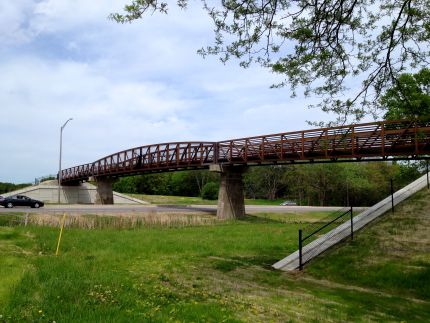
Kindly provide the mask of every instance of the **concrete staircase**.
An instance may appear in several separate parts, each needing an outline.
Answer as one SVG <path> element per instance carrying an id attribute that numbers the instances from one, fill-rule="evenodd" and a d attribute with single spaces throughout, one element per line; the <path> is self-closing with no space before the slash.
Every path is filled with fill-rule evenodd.
<path id="1" fill-rule="evenodd" d="M 302 262 L 306 263 L 331 247 L 335 245 L 351 235 L 350 221 L 345 222 L 339 226 L 303 247 L 302 252 Z M 353 231 L 355 232 L 385 213 L 391 209 L 391 195 L 357 215 L 353 219 Z M 394 193 L 394 205 L 397 205 L 418 191 L 427 186 L 427 173 L 415 181 Z M 272 265 L 273 268 L 285 271 L 292 271 L 299 268 L 299 251 L 297 251 L 283 259 Z"/>

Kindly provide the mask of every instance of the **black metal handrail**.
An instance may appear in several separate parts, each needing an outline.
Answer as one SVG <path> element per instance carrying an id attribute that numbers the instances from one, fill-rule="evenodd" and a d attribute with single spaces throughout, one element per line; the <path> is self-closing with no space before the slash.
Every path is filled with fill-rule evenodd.
<path id="1" fill-rule="evenodd" d="M 343 212 L 334 219 L 320 227 L 305 237 L 303 237 L 303 230 L 299 228 L 299 269 L 302 270 L 303 268 L 303 242 L 315 235 L 330 225 L 334 223 L 341 218 L 348 214 L 350 215 L 351 238 L 352 241 L 353 237 L 353 209 L 351 205 L 347 211 Z"/>

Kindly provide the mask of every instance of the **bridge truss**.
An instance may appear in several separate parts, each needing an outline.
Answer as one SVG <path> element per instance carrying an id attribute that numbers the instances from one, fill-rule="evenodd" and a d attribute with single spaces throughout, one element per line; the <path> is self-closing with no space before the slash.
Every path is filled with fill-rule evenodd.
<path id="1" fill-rule="evenodd" d="M 430 156 L 430 121 L 402 121 L 385 121 L 282 133 L 229 140 L 218 142 L 178 142 L 149 145 L 133 148 L 109 155 L 94 162 L 62 170 L 62 183 L 65 184 L 87 180 L 90 177 L 117 177 L 145 173 L 191 169 L 207 168 L 212 164 L 235 165 L 250 165 L 305 162 L 323 162 L 404 159 L 423 159 Z"/>

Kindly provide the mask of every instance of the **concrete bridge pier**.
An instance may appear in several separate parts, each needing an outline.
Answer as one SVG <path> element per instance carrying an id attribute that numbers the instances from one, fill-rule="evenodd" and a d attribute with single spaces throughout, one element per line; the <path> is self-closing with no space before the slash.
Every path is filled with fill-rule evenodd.
<path id="1" fill-rule="evenodd" d="M 113 190 L 112 186 L 115 180 L 113 178 L 109 177 L 101 177 L 96 179 L 97 185 L 96 204 L 104 204 L 102 205 L 110 204 L 114 204 Z"/>
<path id="2" fill-rule="evenodd" d="M 248 167 L 244 166 L 211 165 L 210 168 L 211 171 L 219 172 L 221 176 L 220 181 L 220 185 L 218 198 L 217 217 L 221 219 L 233 219 L 245 217 L 244 188 L 242 175 Z"/>

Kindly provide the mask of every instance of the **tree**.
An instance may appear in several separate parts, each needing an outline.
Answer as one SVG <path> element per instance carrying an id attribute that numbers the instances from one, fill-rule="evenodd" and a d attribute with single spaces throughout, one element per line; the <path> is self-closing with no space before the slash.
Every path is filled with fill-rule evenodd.
<path id="1" fill-rule="evenodd" d="M 254 63 L 260 64 L 283 76 L 285 80 L 272 86 L 279 87 L 289 85 L 295 94 L 297 90 L 304 89 L 304 94 L 322 96 L 322 100 L 318 105 L 324 112 L 336 112 L 339 116 L 337 122 L 345 122 L 348 117 L 358 120 L 368 113 L 375 114 L 374 105 L 385 90 L 396 84 L 401 73 L 429 65 L 430 52 L 429 46 L 430 34 L 430 0 L 249 0 L 223 0 L 216 2 L 202 1 L 205 9 L 213 21 L 215 36 L 214 44 L 198 51 L 202 55 L 218 55 L 223 63 L 232 58 L 238 59 L 242 68 Z M 168 3 L 162 0 L 129 0 L 129 4 L 125 6 L 124 13 L 111 13 L 110 18 L 121 23 L 130 22 L 155 12 L 168 13 Z M 355 82 L 361 81 L 361 88 L 351 95 L 346 95 L 349 82 Z M 186 8 L 190 0 L 177 0 L 177 5 L 181 8 Z"/>
<path id="2" fill-rule="evenodd" d="M 172 173 L 160 173 L 158 174 L 151 174 L 130 176 L 126 177 L 122 177 L 117 181 L 113 185 L 113 190 L 124 193 L 135 193 L 157 195 L 169 195 L 171 190 L 170 186 Z"/>
<path id="3" fill-rule="evenodd" d="M 219 188 L 219 183 L 211 182 L 207 182 L 203 187 L 202 189 L 201 196 L 203 199 L 210 200 L 215 200 L 218 198 Z"/>
<path id="4" fill-rule="evenodd" d="M 203 194 L 203 190 L 207 183 L 213 183 L 219 186 L 219 177 L 220 177 L 218 173 L 207 171 L 209 170 L 195 170 L 190 172 L 190 175 L 193 176 L 193 177 L 196 182 L 198 189 L 198 194 L 201 195 Z"/>
<path id="5" fill-rule="evenodd" d="M 17 184 L 0 182 L 0 194 L 10 192 L 29 186 L 31 186 L 32 185 L 28 183 L 24 184 Z"/>
<path id="6" fill-rule="evenodd" d="M 391 88 L 386 91 L 379 101 L 381 107 L 387 110 L 384 118 L 393 120 L 406 118 L 411 119 L 419 117 L 419 118 L 428 119 L 430 118 L 430 69 L 425 68 L 415 74 L 411 74 L 405 73 L 400 76 L 396 84 Z"/>
<path id="7" fill-rule="evenodd" d="M 261 167 L 255 167 L 246 172 L 244 176 L 244 181 L 245 191 L 246 195 L 255 198 L 264 198 L 272 200 L 276 199 L 279 195 L 279 194 L 285 186 L 285 184 L 283 181 L 283 173 L 285 172 L 285 168 L 281 166 L 265 166 Z"/>

